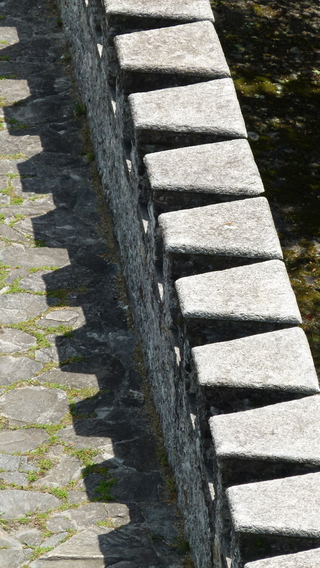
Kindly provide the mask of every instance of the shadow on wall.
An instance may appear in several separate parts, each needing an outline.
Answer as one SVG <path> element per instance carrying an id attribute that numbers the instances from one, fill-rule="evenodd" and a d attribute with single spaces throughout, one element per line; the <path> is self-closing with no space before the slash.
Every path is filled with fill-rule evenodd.
<path id="1" fill-rule="evenodd" d="M 28 21 L 39 17 L 39 0 L 29 0 L 16 8 L 14 2 L 6 6 L 7 14 L 23 16 L 21 27 L 11 28 L 2 20 L 3 38 L 16 36 L 16 43 L 1 50 L 1 77 L 7 79 L 8 93 L 3 92 L 2 104 L 7 125 L 7 158 L 2 162 L 7 169 L 11 202 L 6 212 L 19 232 L 33 236 L 42 260 L 37 264 L 38 271 L 25 278 L 28 291 L 45 291 L 48 306 L 63 309 L 61 322 L 57 310 L 48 314 L 39 329 L 51 328 L 69 321 L 68 308 L 77 308 L 75 330 L 55 336 L 55 345 L 42 349 L 42 362 L 55 361 L 58 365 L 46 379 L 67 386 L 75 391 L 71 411 L 75 423 L 57 432 L 64 442 L 83 452 L 88 464 L 84 471 L 84 487 L 91 502 L 110 502 L 109 515 L 118 519 L 113 526 L 103 521 L 98 540 L 107 565 L 130 560 L 130 567 L 166 566 L 166 546 L 174 546 L 178 537 L 163 498 L 163 482 L 155 456 L 156 439 L 149 431 L 146 418 L 141 411 L 143 406 L 142 377 L 132 364 L 136 340 L 128 325 L 118 292 L 119 266 L 110 259 L 115 255 L 100 232 L 99 199 L 89 188 L 90 166 L 84 156 L 80 157 L 83 120 L 75 118 L 75 103 L 71 94 L 71 81 L 57 62 L 61 57 L 63 41 L 58 35 L 57 14 L 52 15 L 50 35 L 47 31 L 48 22 L 39 20 L 39 35 L 33 35 Z M 38 216 L 28 217 L 28 204 L 22 204 L 19 195 L 36 199 L 31 203 Z M 17 265 L 22 266 L 23 246 L 15 245 L 11 251 Z M 28 156 L 20 155 L 19 138 L 29 136 Z M 93 395 L 82 400 L 76 395 L 81 388 Z M 118 525 L 123 525 L 116 531 L 110 530 Z M 37 198 L 52 195 L 52 202 L 45 197 Z"/>

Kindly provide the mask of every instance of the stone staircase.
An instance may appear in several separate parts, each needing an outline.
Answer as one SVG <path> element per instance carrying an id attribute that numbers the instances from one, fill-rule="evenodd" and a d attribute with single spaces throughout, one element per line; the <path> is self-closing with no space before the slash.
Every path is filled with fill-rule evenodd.
<path id="1" fill-rule="evenodd" d="M 282 253 L 267 200 L 262 196 L 263 186 L 246 137 L 246 129 L 226 61 L 213 25 L 214 20 L 207 0 L 116 0 L 76 2 L 71 10 L 65 0 L 60 0 L 62 11 L 88 109 L 102 181 L 118 222 L 117 234 L 127 271 L 127 281 L 133 304 L 133 312 L 142 337 L 155 397 L 166 434 L 173 410 L 190 419 L 192 427 L 177 418 L 180 430 L 180 447 L 173 434 L 167 434 L 168 455 L 175 472 L 189 538 L 197 565 L 224 568 L 312 568 L 320 564 L 319 483 L 319 386 L 307 340 L 299 325 L 302 321 L 282 258 Z M 104 84 L 109 103 L 107 135 L 116 138 L 108 156 L 99 124 L 101 92 Z M 187 443 L 196 448 L 186 470 L 185 455 Z M 87 50 L 78 48 L 80 34 Z M 95 95 L 93 85 L 100 80 Z M 77 14 L 78 24 L 71 23 Z"/>

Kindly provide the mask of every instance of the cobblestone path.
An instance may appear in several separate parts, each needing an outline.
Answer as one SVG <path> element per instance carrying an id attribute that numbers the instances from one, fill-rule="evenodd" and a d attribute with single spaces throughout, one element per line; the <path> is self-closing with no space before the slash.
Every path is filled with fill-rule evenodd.
<path id="1" fill-rule="evenodd" d="M 46 0 L 8 0 L 0 2 L 0 145 L 0 421 L 0 568 L 99 568 L 112 565 L 116 568 L 178 567 L 185 565 L 185 545 L 177 530 L 178 522 L 173 507 L 167 500 L 160 466 L 155 457 L 156 441 L 148 426 L 141 376 L 135 359 L 137 351 L 136 338 L 127 321 L 128 307 L 119 283 L 121 277 L 112 242 L 110 226 L 99 215 L 100 194 L 92 190 L 92 168 L 83 149 L 84 108 L 73 97 L 72 83 L 67 73 L 69 64 L 59 15 Z"/>

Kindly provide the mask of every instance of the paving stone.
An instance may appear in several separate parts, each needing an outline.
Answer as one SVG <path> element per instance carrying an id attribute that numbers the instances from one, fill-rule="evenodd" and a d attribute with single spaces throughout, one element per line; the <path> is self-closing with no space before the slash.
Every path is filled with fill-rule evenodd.
<path id="1" fill-rule="evenodd" d="M 5 154 L 12 155 L 17 154 L 21 152 L 22 143 L 25 142 L 23 145 L 23 153 L 27 158 L 31 158 L 42 151 L 42 147 L 41 142 L 39 136 L 34 136 L 27 134 L 21 137 L 16 137 L 11 135 L 11 131 L 2 130 L 0 133 L 0 150 L 1 154 Z"/>
<path id="2" fill-rule="evenodd" d="M 19 283 L 19 286 L 24 289 L 30 291 L 40 291 L 45 292 L 49 289 L 59 289 L 65 287 L 67 288 L 71 286 L 59 286 L 57 281 L 57 285 L 53 287 L 49 285 L 50 283 L 49 279 L 43 277 L 49 274 L 52 275 L 53 271 L 47 270 L 43 270 L 29 275 L 27 272 L 25 279 L 24 277 Z M 59 271 L 54 271 L 55 272 Z"/>
<path id="3" fill-rule="evenodd" d="M 41 382 L 49 382 L 64 385 L 75 388 L 79 389 L 92 387 L 95 388 L 99 388 L 99 382 L 97 377 L 94 372 L 91 374 L 87 373 L 75 372 L 71 372 L 65 371 L 66 367 L 71 368 L 73 366 L 67 365 L 59 369 L 54 369 L 48 372 L 46 372 L 37 377 L 37 380 Z"/>
<path id="4" fill-rule="evenodd" d="M 42 532 L 38 529 L 34 528 L 30 529 L 26 528 L 23 528 L 18 531 L 14 533 L 16 538 L 17 538 L 24 544 L 31 547 L 38 547 L 41 543 L 43 538 L 42 536 Z"/>
<path id="5" fill-rule="evenodd" d="M 217 272 L 212 272 L 180 279 L 176 282 L 176 286 L 183 315 L 187 319 L 191 318 L 241 320 L 245 321 L 249 320 L 267 322 L 276 322 L 290 324 L 298 324 L 302 322 L 294 294 L 292 290 L 284 264 L 278 260 L 271 260 L 252 265 L 248 265 Z"/>
<path id="6" fill-rule="evenodd" d="M 45 297 L 32 295 L 27 293 L 19 293 L 17 294 L 7 294 L 0 297 L 0 322 L 4 324 L 9 324 L 23 322 L 39 315 L 48 309 L 48 305 Z"/>
<path id="7" fill-rule="evenodd" d="M 269 259 L 282 259 L 283 255 L 268 203 L 264 197 L 256 198 L 213 205 L 205 207 L 190 209 L 162 214 L 158 219 L 162 232 L 165 251 L 174 254 L 197 254 Z"/>
<path id="8" fill-rule="evenodd" d="M 9 471 L 15 471 L 19 469 L 20 465 L 20 456 L 2 455 L 0 453 L 0 470 Z"/>
<path id="9" fill-rule="evenodd" d="M 62 309 L 53 311 L 47 314 L 36 322 L 38 326 L 46 328 L 47 327 L 57 327 L 63 325 L 71 326 L 75 329 L 85 325 L 86 321 L 82 308 L 76 309 Z"/>
<path id="10" fill-rule="evenodd" d="M 72 505 L 73 504 L 82 504 L 87 501 L 87 497 L 85 492 L 80 491 L 76 490 L 72 490 L 74 491 L 68 491 L 68 504 Z"/>
<path id="11" fill-rule="evenodd" d="M 78 530 L 86 529 L 89 527 L 96 526 L 96 523 L 100 521 L 107 521 L 110 516 L 108 508 L 109 506 L 103 503 L 88 503 L 76 509 L 71 509 L 63 512 L 62 515 L 63 516 L 71 521 L 73 526 Z M 122 509 L 127 507 L 123 505 Z"/>
<path id="12" fill-rule="evenodd" d="M 192 0 L 187 3 L 182 0 L 176 0 L 160 4 L 155 0 L 136 0 L 133 2 L 129 0 L 107 0 L 106 5 L 106 11 L 107 17 L 114 15 L 118 15 L 123 17 L 128 16 L 133 16 L 142 18 L 149 17 L 156 19 L 173 20 L 184 21 L 213 20 L 213 15 L 208 0 Z"/>
<path id="13" fill-rule="evenodd" d="M 21 380 L 26 380 L 33 377 L 38 372 L 43 368 L 42 364 L 26 357 L 20 357 L 4 356 L 0 358 L 0 384 L 3 386 L 7 386 Z"/>
<path id="14" fill-rule="evenodd" d="M 68 252 L 63 249 L 57 249 L 53 250 L 46 247 L 36 248 L 27 248 L 21 244 L 11 245 L 7 247 L 0 252 L 0 259 L 5 265 L 14 266 L 18 265 L 27 268 L 40 268 L 46 266 L 62 267 L 70 263 Z"/>
<path id="15" fill-rule="evenodd" d="M 30 564 L 30 568 L 105 568 L 105 563 L 102 558 L 94 559 L 82 559 L 78 558 L 74 559 L 69 558 L 66 560 L 62 559 L 62 560 L 42 557 L 35 561 Z M 135 566 L 123 566 L 123 567 L 119 565 L 115 568 L 136 568 Z"/>
<path id="16" fill-rule="evenodd" d="M 14 484 L 18 486 L 27 486 L 28 484 L 28 478 L 26 474 L 25 473 L 15 472 L 5 472 L 1 473 L 0 471 L 0 478 L 5 482 L 10 484 Z"/>
<path id="17" fill-rule="evenodd" d="M 178 192 L 180 200 L 182 193 L 202 193 L 223 196 L 237 197 L 246 196 L 250 197 L 260 195 L 264 190 L 260 175 L 247 140 L 232 140 L 228 141 L 169 150 L 146 155 L 144 159 L 147 169 L 150 186 L 154 192 Z M 188 172 L 185 176 L 186 167 Z"/>
<path id="18" fill-rule="evenodd" d="M 43 430 L 29 428 L 31 429 L 11 430 L 2 430 L 0 440 L 0 451 L 5 452 L 11 454 L 18 452 L 27 452 L 36 448 L 45 442 L 49 437 L 47 433 Z"/>
<path id="19" fill-rule="evenodd" d="M 305 394 L 316 394 L 319 390 L 318 380 L 308 342 L 304 332 L 301 328 L 291 328 L 268 333 L 255 335 L 229 341 L 208 345 L 193 348 L 192 353 L 199 383 L 203 388 L 212 389 L 222 387 L 240 389 L 274 389 Z"/>
<path id="20" fill-rule="evenodd" d="M 76 524 L 68 518 L 63 513 L 61 514 L 54 515 L 49 518 L 47 522 L 47 528 L 50 532 L 57 533 L 64 532 L 69 530 L 73 530 L 76 528 Z"/>
<path id="21" fill-rule="evenodd" d="M 72 481 L 77 481 L 81 474 L 83 468 L 81 462 L 73 456 L 62 456 L 58 464 L 51 469 L 48 474 L 43 477 L 36 482 L 35 485 L 45 487 L 57 488 L 58 487 L 68 485 Z"/>
<path id="22" fill-rule="evenodd" d="M 209 143 L 217 140 L 235 138 L 247 138 L 246 129 L 237 98 L 233 82 L 231 79 L 226 78 L 193 85 L 165 89 L 144 93 L 137 93 L 129 95 L 129 100 L 138 143 L 142 144 L 152 142 L 165 144 L 169 134 L 173 135 L 177 145 L 177 136 L 181 135 L 182 145 L 186 145 L 186 139 L 190 139 L 195 143 L 201 143 L 201 136 L 206 136 Z"/>
<path id="23" fill-rule="evenodd" d="M 213 78 L 230 77 L 230 72 L 217 35 L 211 22 L 204 21 L 184 25 L 119 35 L 114 40 L 121 69 L 125 74 L 125 82 L 129 81 L 127 75 L 135 74 L 139 76 L 132 77 L 130 83 L 144 79 L 147 74 L 157 73 L 169 76 L 175 74 L 175 81 L 179 80 L 177 75 L 185 75 L 198 78 Z M 149 75 L 147 79 L 151 83 L 153 77 Z M 137 90 L 144 90 L 137 84 Z"/>
<path id="24" fill-rule="evenodd" d="M 320 407 L 320 395 L 316 395 L 294 401 L 290 401 L 243 412 L 232 414 L 215 416 L 210 419 L 210 427 L 218 459 L 230 458 L 249 459 L 296 462 L 315 464 L 320 464 L 320 428 L 318 418 Z"/>
<path id="25" fill-rule="evenodd" d="M 4 328 L 0 328 L 0 352 L 5 353 L 14 353 L 26 350 L 33 346 L 37 344 L 36 338 L 31 335 L 16 329 Z"/>
<path id="26" fill-rule="evenodd" d="M 4 238 L 14 242 L 27 242 L 27 239 L 22 235 L 18 232 L 16 231 L 12 228 L 4 224 L 0 224 L 0 238 Z"/>
<path id="27" fill-rule="evenodd" d="M 48 538 L 43 542 L 41 546 L 44 548 L 56 547 L 59 544 L 67 537 L 69 533 L 67 532 L 61 532 L 63 533 L 58 533 Z"/>
<path id="28" fill-rule="evenodd" d="M 74 445 L 77 449 L 84 449 L 88 447 L 101 450 L 103 455 L 106 455 L 108 459 L 114 457 L 113 447 L 113 443 L 111 438 L 103 436 L 104 422 L 99 420 L 90 421 L 88 420 L 82 420 L 77 429 L 79 433 L 76 433 L 74 426 L 69 426 L 59 431 L 58 435 L 63 442 Z M 100 436 L 97 434 L 100 433 Z"/>
<path id="29" fill-rule="evenodd" d="M 9 391 L 0 397 L 0 411 L 4 417 L 8 418 L 10 423 L 15 425 L 34 424 L 58 424 L 63 417 L 69 410 L 68 400 L 65 392 L 58 389 L 51 390 L 44 387 L 21 387 L 23 388 Z"/>
<path id="30" fill-rule="evenodd" d="M 22 268 L 20 269 L 15 269 L 11 271 L 10 272 L 8 276 L 4 279 L 4 283 L 8 285 L 10 285 L 18 278 L 22 278 L 28 275 L 29 274 L 28 271 Z"/>
<path id="31" fill-rule="evenodd" d="M 2 548 L 6 548 L 19 550 L 23 549 L 21 543 L 17 539 L 10 535 L 5 531 L 1 529 L 0 530 L 0 549 Z"/>
<path id="32" fill-rule="evenodd" d="M 320 520 L 319 516 L 320 496 L 320 473 L 312 473 L 304 475 L 232 487 L 227 490 L 227 494 L 232 517 L 232 522 L 236 532 L 245 533 L 280 535 L 299 537 L 320 538 Z"/>
<path id="33" fill-rule="evenodd" d="M 245 564 L 244 568 L 316 568 L 316 566 L 320 565 L 320 548 L 311 550 L 305 551 L 294 554 L 288 554 L 281 556 L 259 560 L 255 562 L 250 562 Z"/>
<path id="34" fill-rule="evenodd" d="M 51 96 L 29 102 L 25 105 L 19 106 L 12 111 L 8 106 L 7 111 L 8 118 L 14 118 L 24 125 L 32 127 L 38 125 L 51 122 L 54 115 L 56 123 L 64 118 L 72 118 L 73 114 L 72 101 L 69 93 L 62 93 L 60 94 L 54 94 Z M 42 148 L 37 152 L 40 153 Z"/>
<path id="35" fill-rule="evenodd" d="M 43 512 L 59 507 L 61 503 L 57 498 L 49 494 L 32 491 L 26 491 L 14 489 L 8 490 L 1 490 L 1 496 L 0 509 L 3 519 L 8 520 L 18 518 L 23 516 L 27 513 L 36 511 Z"/>
<path id="36" fill-rule="evenodd" d="M 84 530 L 70 538 L 66 542 L 61 544 L 45 556 L 48 558 L 61 558 L 68 559 L 69 557 L 74 558 L 76 557 L 80 559 L 85 558 L 105 558 L 101 549 L 99 536 L 112 531 L 112 529 L 96 528 L 92 527 L 92 528 Z"/>
<path id="37" fill-rule="evenodd" d="M 1 550 L 1 568 L 23 568 L 30 557 L 33 551 L 30 549 L 25 549 L 23 550 Z"/>

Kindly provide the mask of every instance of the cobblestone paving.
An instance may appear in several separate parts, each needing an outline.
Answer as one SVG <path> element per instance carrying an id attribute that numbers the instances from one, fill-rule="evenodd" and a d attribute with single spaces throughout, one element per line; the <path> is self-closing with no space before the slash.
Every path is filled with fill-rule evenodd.
<path id="1" fill-rule="evenodd" d="M 137 358 L 136 338 L 128 322 L 126 301 L 119 285 L 121 277 L 112 242 L 110 225 L 99 215 L 101 199 L 88 180 L 94 181 L 89 149 L 83 151 L 83 107 L 73 96 L 72 82 L 68 74 L 69 62 L 58 12 L 45 0 L 8 0 L 0 2 L 0 262 L 0 485 L 0 568 L 98 568 L 111 565 L 119 568 L 186 567 L 186 546 L 178 530 L 179 523 L 173 505 L 166 500 L 165 483 L 156 454 L 156 441 L 144 411 L 145 399 Z"/>

